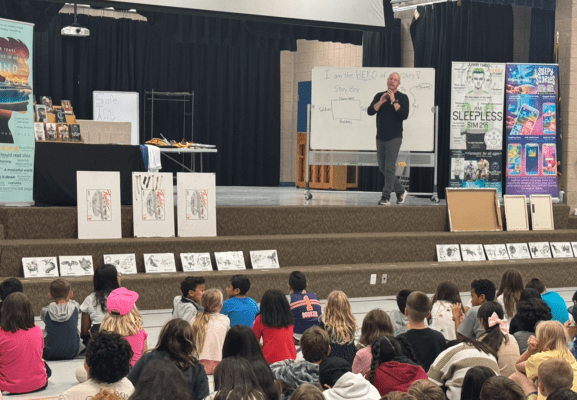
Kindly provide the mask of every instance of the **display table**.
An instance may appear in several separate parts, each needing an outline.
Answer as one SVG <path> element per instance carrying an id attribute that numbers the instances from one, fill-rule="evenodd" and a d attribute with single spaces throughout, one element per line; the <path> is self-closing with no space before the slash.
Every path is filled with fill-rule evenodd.
<path id="1" fill-rule="evenodd" d="M 202 148 L 198 149 L 192 148 L 169 148 L 159 147 L 160 153 L 164 156 L 168 158 L 181 166 L 190 172 L 195 172 L 195 157 L 198 152 L 200 155 L 200 172 L 203 173 L 203 153 L 217 153 L 217 148 Z M 191 159 L 190 167 L 183 164 L 167 154 L 167 153 L 192 154 Z"/>
<path id="2" fill-rule="evenodd" d="M 88 144 L 44 142 L 36 142 L 34 170 L 34 184 L 33 193 L 35 204 L 39 206 L 77 206 L 77 171 L 120 171 L 121 201 L 122 205 L 132 205 L 132 172 L 141 172 L 146 171 L 139 146 L 122 145 Z"/>

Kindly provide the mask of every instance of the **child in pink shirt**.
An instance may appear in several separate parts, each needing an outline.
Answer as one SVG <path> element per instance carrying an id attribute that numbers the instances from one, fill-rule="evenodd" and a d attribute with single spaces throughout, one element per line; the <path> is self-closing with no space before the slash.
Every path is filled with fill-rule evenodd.
<path id="1" fill-rule="evenodd" d="M 270 364 L 287 359 L 296 359 L 296 349 L 293 336 L 295 320 L 286 297 L 280 290 L 272 289 L 265 292 L 261 301 L 260 309 L 260 313 L 256 318 L 252 328 L 258 340 L 263 339 L 263 352 L 266 362 Z"/>
<path id="2" fill-rule="evenodd" d="M 48 377 L 46 367 L 42 357 L 44 342 L 41 328 L 34 324 L 34 316 L 30 300 L 23 293 L 12 293 L 4 300 L 2 310 L 2 319 L 0 327 L 0 391 L 6 391 L 12 393 L 28 393 L 43 389 L 47 386 Z"/>

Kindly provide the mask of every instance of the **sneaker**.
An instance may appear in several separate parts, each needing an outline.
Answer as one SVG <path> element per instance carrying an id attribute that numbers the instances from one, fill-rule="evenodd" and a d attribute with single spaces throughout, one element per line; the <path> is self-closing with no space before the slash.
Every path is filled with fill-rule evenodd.
<path id="1" fill-rule="evenodd" d="M 397 204 L 403 204 L 405 201 L 408 195 L 408 192 L 405 190 L 401 196 L 397 195 Z"/>
<path id="2" fill-rule="evenodd" d="M 387 206 L 391 205 L 390 200 L 388 199 L 384 199 L 382 198 L 378 203 L 378 205 L 383 205 Z"/>

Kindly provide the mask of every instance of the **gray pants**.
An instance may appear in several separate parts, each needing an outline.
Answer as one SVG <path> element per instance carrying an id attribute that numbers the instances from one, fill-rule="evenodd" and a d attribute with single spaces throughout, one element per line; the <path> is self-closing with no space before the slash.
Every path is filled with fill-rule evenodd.
<path id="1" fill-rule="evenodd" d="M 402 138 L 397 138 L 386 141 L 376 140 L 377 148 L 377 154 L 379 170 L 383 173 L 385 182 L 382 192 L 382 199 L 389 200 L 393 191 L 399 196 L 403 194 L 405 189 L 401 184 L 395 173 L 396 171 L 396 165 L 397 159 L 402 142 Z"/>

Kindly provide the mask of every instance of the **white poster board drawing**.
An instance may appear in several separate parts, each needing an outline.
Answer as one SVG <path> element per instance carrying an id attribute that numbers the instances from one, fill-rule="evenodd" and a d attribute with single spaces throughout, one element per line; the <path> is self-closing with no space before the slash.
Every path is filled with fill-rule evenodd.
<path id="1" fill-rule="evenodd" d="M 485 250 L 488 260 L 492 261 L 503 260 L 509 260 L 509 256 L 505 244 L 497 244 L 495 245 L 484 245 Z"/>
<path id="2" fill-rule="evenodd" d="M 22 258 L 23 270 L 25 278 L 55 277 L 59 277 L 58 266 L 57 268 L 58 262 L 56 257 L 36 257 L 32 258 Z"/>
<path id="3" fill-rule="evenodd" d="M 185 272 L 208 272 L 213 271 L 210 255 L 209 253 L 181 253 L 180 255 L 184 273 Z"/>
<path id="4" fill-rule="evenodd" d="M 527 208 L 527 199 L 525 195 L 504 195 L 504 204 L 506 221 L 507 231 L 512 231 L 529 230 L 529 222 Z"/>
<path id="5" fill-rule="evenodd" d="M 531 259 L 531 257 L 527 243 L 515 243 L 511 244 L 506 244 L 509 255 L 509 258 L 513 260 L 516 259 Z"/>
<path id="6" fill-rule="evenodd" d="M 176 267 L 174 255 L 173 253 L 159 253 L 157 254 L 144 254 L 145 267 L 146 273 L 158 273 L 177 272 Z"/>
<path id="7" fill-rule="evenodd" d="M 531 218 L 532 230 L 554 230 L 554 219 L 552 207 L 552 199 L 551 195 L 530 195 L 531 211 Z"/>
<path id="8" fill-rule="evenodd" d="M 438 261 L 440 262 L 461 261 L 461 256 L 459 248 L 459 245 L 455 244 L 453 245 L 436 245 L 437 255 Z"/>
<path id="9" fill-rule="evenodd" d="M 401 151 L 421 151 L 430 152 L 434 151 L 434 116 L 435 70 L 431 68 L 348 68 L 314 67 L 312 73 L 310 149 L 318 150 L 376 151 L 376 115 L 368 116 L 367 110 L 377 93 L 386 90 L 388 76 L 395 71 L 401 75 L 401 83 L 397 90 L 409 96 L 409 118 L 403 122 L 403 140 Z"/>
<path id="10" fill-rule="evenodd" d="M 137 274 L 137 270 L 135 254 L 116 254 L 104 255 L 104 263 L 114 265 L 117 269 L 118 272 L 124 275 Z"/>
<path id="11" fill-rule="evenodd" d="M 131 145 L 139 145 L 139 92 L 117 92 L 93 91 L 93 120 L 97 121 L 118 122 L 131 122 Z"/>
<path id="12" fill-rule="evenodd" d="M 220 271 L 245 270 L 246 268 L 242 251 L 238 251 L 234 252 L 214 252 L 217 265 L 217 269 Z"/>
<path id="13" fill-rule="evenodd" d="M 86 255 L 84 256 L 59 256 L 60 276 L 81 276 L 94 275 L 93 259 L 91 255 Z"/>
<path id="14" fill-rule="evenodd" d="M 120 172 L 84 171 L 77 171 L 78 235 L 78 239 L 118 239 L 122 238 L 121 217 Z"/>
<path id="15" fill-rule="evenodd" d="M 461 245 L 461 252 L 463 261 L 484 261 L 486 260 L 482 245 L 478 244 L 479 245 Z"/>
<path id="16" fill-rule="evenodd" d="M 133 172 L 132 176 L 133 194 L 133 205 L 134 237 L 175 237 L 174 216 L 174 208 L 173 177 L 172 173 L 157 173 Z"/>
<path id="17" fill-rule="evenodd" d="M 537 259 L 548 258 L 552 258 L 550 247 L 548 242 L 532 242 L 528 243 L 532 258 Z"/>
<path id="18" fill-rule="evenodd" d="M 278 257 L 277 250 L 263 250 L 259 251 L 250 251 L 251 263 L 253 269 L 263 269 L 280 268 Z"/>
<path id="19" fill-rule="evenodd" d="M 214 173 L 181 173 L 177 173 L 178 233 L 178 237 L 189 237 L 216 236 L 216 178 Z"/>
<path id="20" fill-rule="evenodd" d="M 551 242 L 550 245 L 552 250 L 552 254 L 554 258 L 573 258 L 574 256 L 571 244 L 570 242 Z"/>

